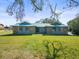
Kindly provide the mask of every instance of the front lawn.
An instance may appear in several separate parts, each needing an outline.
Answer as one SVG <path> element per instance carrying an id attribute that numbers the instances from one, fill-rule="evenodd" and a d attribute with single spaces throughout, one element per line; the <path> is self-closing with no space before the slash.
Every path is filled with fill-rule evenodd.
<path id="1" fill-rule="evenodd" d="M 2 58 L 3 59 L 25 59 L 27 58 L 25 57 L 29 57 L 27 59 L 33 59 L 32 57 L 34 56 L 31 54 L 35 54 L 36 53 L 37 54 L 37 58 L 39 53 L 36 52 L 31 52 L 34 50 L 37 51 L 42 51 L 40 53 L 43 53 L 41 54 L 45 53 L 43 50 L 46 48 L 42 47 L 43 42 L 45 41 L 56 42 L 54 41 L 62 42 L 63 47 L 64 45 L 68 47 L 68 48 L 72 48 L 77 49 L 77 53 L 79 56 L 79 36 L 63 36 L 49 35 L 41 35 L 39 34 L 35 35 L 37 34 L 29 35 L 6 35 L 8 34 L 12 34 L 12 32 L 10 31 L 0 31 L 0 36 L 1 34 L 0 39 L 0 59 Z M 78 59 L 79 57 L 78 55 L 75 59 Z M 21 58 L 20 56 L 23 54 L 23 55 Z M 44 58 L 39 58 L 42 59 Z M 36 57 L 35 59 L 37 59 Z M 18 56 L 20 57 L 17 57 Z"/>

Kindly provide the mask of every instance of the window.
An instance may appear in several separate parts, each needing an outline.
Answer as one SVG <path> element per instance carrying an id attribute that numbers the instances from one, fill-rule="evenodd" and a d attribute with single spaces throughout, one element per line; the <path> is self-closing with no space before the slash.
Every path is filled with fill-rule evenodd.
<path id="1" fill-rule="evenodd" d="M 58 26 L 57 31 L 61 31 L 61 28 L 59 27 Z"/>
<path id="2" fill-rule="evenodd" d="M 56 27 L 51 28 L 54 30 L 52 31 L 56 31 Z"/>
<path id="3" fill-rule="evenodd" d="M 21 27 L 19 27 L 19 31 L 23 31 L 23 28 Z"/>
<path id="4" fill-rule="evenodd" d="M 25 28 L 26 32 L 28 29 L 26 26 Z"/>

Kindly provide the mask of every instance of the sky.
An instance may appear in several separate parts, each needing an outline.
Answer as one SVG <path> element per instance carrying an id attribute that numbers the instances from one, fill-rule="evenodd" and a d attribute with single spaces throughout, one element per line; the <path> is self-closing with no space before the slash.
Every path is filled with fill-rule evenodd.
<path id="1" fill-rule="evenodd" d="M 32 8 L 33 8 L 31 4 L 30 0 L 24 0 L 25 8 L 25 15 L 23 19 L 23 21 L 27 21 L 33 23 L 41 19 L 49 18 L 51 15 L 51 13 L 49 7 L 47 5 L 43 7 L 43 10 L 39 12 L 38 13 L 33 11 Z M 56 11 L 60 13 L 61 11 L 62 13 L 59 17 L 60 22 L 61 22 L 66 25 L 68 24 L 66 23 L 70 20 L 71 20 L 77 16 L 75 16 L 79 11 L 78 12 L 79 8 L 79 7 L 76 7 L 72 9 L 69 8 L 63 9 L 64 5 L 66 8 L 67 4 L 66 6 L 66 1 L 64 0 L 50 0 L 50 1 L 52 5 L 53 8 L 54 6 L 54 4 L 57 3 L 57 7 Z M 9 16 L 7 12 L 6 11 L 7 8 L 10 3 L 12 3 L 13 0 L 0 0 L 0 23 L 4 24 L 6 26 L 7 25 L 8 26 L 13 25 L 17 23 L 15 16 Z"/>

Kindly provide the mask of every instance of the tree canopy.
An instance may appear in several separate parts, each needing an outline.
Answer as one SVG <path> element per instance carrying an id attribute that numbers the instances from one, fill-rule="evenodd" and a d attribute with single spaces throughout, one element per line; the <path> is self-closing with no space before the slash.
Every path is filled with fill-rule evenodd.
<path id="1" fill-rule="evenodd" d="M 48 23 L 52 25 L 61 25 L 62 23 L 58 20 L 50 18 L 44 18 L 46 19 L 42 19 L 36 22 L 37 23 Z"/>
<path id="2" fill-rule="evenodd" d="M 14 2 L 8 6 L 7 11 L 10 16 L 15 15 L 17 20 L 22 20 L 25 14 L 24 11 L 25 11 L 24 7 L 25 9 L 24 4 L 25 6 L 24 1 L 25 0 L 14 0 Z M 42 11 L 43 7 L 45 4 L 43 4 L 49 1 L 50 0 L 28 0 L 31 1 L 31 5 L 33 6 L 33 10 L 36 12 L 37 11 Z M 72 7 L 74 7 L 79 6 L 79 1 L 77 0 L 67 0 L 66 4 L 67 2 L 67 6 Z"/>
<path id="3" fill-rule="evenodd" d="M 68 22 L 69 28 L 70 31 L 74 34 L 75 34 L 79 35 L 79 17 L 74 18 L 76 19 L 71 20 Z"/>

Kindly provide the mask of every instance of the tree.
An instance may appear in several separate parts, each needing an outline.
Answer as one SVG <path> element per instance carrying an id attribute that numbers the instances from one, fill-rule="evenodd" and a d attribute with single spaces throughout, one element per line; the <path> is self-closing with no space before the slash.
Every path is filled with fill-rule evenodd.
<path id="1" fill-rule="evenodd" d="M 75 34 L 79 35 L 79 17 L 76 17 L 76 18 L 68 22 L 69 30 L 74 34 Z"/>
<path id="2" fill-rule="evenodd" d="M 68 2 L 67 6 L 68 5 L 70 7 L 75 7 L 79 6 L 79 1 L 77 0 L 67 0 Z"/>
<path id="3" fill-rule="evenodd" d="M 25 8 L 24 5 L 24 0 L 14 0 L 14 2 L 8 6 L 7 11 L 10 16 L 15 15 L 17 20 L 20 20 L 20 22 L 23 18 L 25 14 L 24 13 L 25 10 L 23 9 Z M 43 0 L 38 0 L 40 1 L 36 0 L 28 0 L 32 2 L 31 3 L 33 7 L 35 12 L 40 10 L 41 12 L 43 5 Z"/>
<path id="4" fill-rule="evenodd" d="M 56 3 L 55 7 L 52 8 L 52 6 L 48 0 L 48 5 L 50 9 L 51 13 L 51 14 L 50 18 L 48 18 L 42 19 L 36 22 L 37 23 L 48 23 L 54 25 L 61 25 L 62 24 L 59 20 L 59 16 L 63 13 L 58 13 L 56 12 L 57 10 L 56 11 L 57 5 Z"/>
<path id="5" fill-rule="evenodd" d="M 44 18 L 46 19 L 42 19 L 36 22 L 37 23 L 48 23 L 52 25 L 61 25 L 62 23 L 58 20 L 57 20 L 50 18 Z"/>
<path id="6" fill-rule="evenodd" d="M 24 0 L 13 0 L 15 1 L 11 4 L 9 6 L 7 9 L 8 14 L 12 16 L 13 15 L 15 15 L 17 20 L 22 20 L 24 16 L 24 10 L 25 12 L 24 7 L 25 9 L 24 4 Z M 44 2 L 48 2 L 50 0 L 28 0 L 32 2 L 31 3 L 34 9 L 32 9 L 36 12 L 37 11 L 41 11 L 42 10 L 44 5 L 45 5 Z M 79 6 L 79 1 L 75 0 L 67 0 L 67 4 L 70 8 L 71 7 Z"/>

